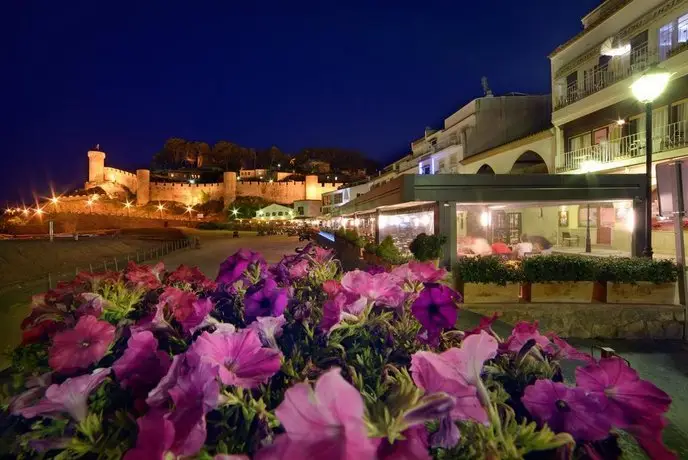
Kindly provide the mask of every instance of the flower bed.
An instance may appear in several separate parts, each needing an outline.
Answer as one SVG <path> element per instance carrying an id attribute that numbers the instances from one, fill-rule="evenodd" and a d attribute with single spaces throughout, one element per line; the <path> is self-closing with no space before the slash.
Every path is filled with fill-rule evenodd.
<path id="1" fill-rule="evenodd" d="M 479 256 L 477 257 L 462 257 L 454 267 L 454 273 L 456 288 L 463 296 L 465 302 L 471 304 L 475 303 L 518 302 L 521 290 L 520 286 L 523 279 L 523 274 L 518 261 L 505 261 L 497 256 Z"/>
<path id="2" fill-rule="evenodd" d="M 617 428 L 632 434 L 652 458 L 675 458 L 660 441 L 671 398 L 651 383 L 640 379 L 622 358 L 595 359 L 574 349 L 557 336 L 539 334 L 536 324 L 518 323 L 509 337 L 499 338 L 490 327 L 493 317 L 469 332 L 456 330 L 461 295 L 439 282 L 446 274 L 431 263 L 412 262 L 388 271 L 344 273 L 328 251 L 309 246 L 269 267 L 259 254 L 244 249 L 224 261 L 214 282 L 195 269 L 183 266 L 170 273 L 160 264 L 153 267 L 131 264 L 123 272 L 81 276 L 33 299 L 33 311 L 23 324 L 24 344 L 13 352 L 1 441 L 7 455 L 16 458 L 124 458 L 128 460 L 175 458 L 228 459 L 448 459 L 521 458 L 529 454 L 542 458 L 621 458 Z M 563 383 L 560 358 L 580 360 L 575 386 Z"/>

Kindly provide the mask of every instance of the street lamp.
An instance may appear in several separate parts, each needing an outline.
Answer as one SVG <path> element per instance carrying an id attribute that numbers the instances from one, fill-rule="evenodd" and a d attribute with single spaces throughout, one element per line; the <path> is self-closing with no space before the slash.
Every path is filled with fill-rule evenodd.
<path id="1" fill-rule="evenodd" d="M 160 213 L 161 219 L 163 216 L 163 212 L 165 208 L 164 205 L 159 203 L 157 207 L 157 209 Z"/>
<path id="2" fill-rule="evenodd" d="M 646 115 L 645 124 L 645 143 L 646 155 L 645 170 L 647 183 L 645 199 L 646 213 L 646 230 L 645 234 L 646 238 L 643 252 L 643 256 L 651 259 L 653 255 L 652 244 L 652 186 L 651 182 L 652 172 L 652 106 L 655 99 L 660 96 L 666 87 L 671 76 L 670 73 L 655 68 L 647 71 L 630 86 L 633 94 L 639 102 L 645 104 L 645 111 Z"/>
<path id="3" fill-rule="evenodd" d="M 127 211 L 127 217 L 130 217 L 130 209 L 132 205 L 132 203 L 131 202 L 127 200 L 124 205 Z"/>

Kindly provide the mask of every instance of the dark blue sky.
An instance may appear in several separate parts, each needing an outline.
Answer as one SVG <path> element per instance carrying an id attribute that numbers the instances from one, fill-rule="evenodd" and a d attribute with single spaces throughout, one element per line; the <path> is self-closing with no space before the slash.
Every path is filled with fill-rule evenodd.
<path id="1" fill-rule="evenodd" d="M 12 1 L 3 6 L 2 59 L 3 121 L 0 125 L 4 145 L 5 173 L 0 184 L 0 199 L 30 198 L 32 190 L 44 191 L 49 180 L 62 187 L 78 185 L 86 179 L 86 150 L 98 142 L 108 154 L 107 165 L 128 168 L 145 165 L 168 137 L 177 136 L 210 142 L 222 139 L 260 148 L 275 145 L 289 152 L 305 146 L 334 146 L 361 150 L 369 156 L 384 162 L 407 153 L 410 141 L 421 136 L 426 125 L 440 126 L 442 118 L 481 93 L 480 77 L 486 75 L 495 94 L 510 92 L 549 93 L 549 52 L 580 30 L 580 17 L 599 4 L 599 0 L 558 1 L 524 0 L 379 2 L 375 1 L 253 2 L 213 1 Z M 249 7 L 230 6 L 239 3 L 257 4 Z"/>

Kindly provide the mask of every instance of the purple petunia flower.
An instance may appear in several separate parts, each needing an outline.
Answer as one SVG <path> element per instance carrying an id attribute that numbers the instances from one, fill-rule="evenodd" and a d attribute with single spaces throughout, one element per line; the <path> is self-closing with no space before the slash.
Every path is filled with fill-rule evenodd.
<path id="1" fill-rule="evenodd" d="M 328 332 L 344 318 L 348 315 L 354 317 L 360 314 L 366 306 L 366 299 L 363 297 L 356 298 L 355 295 L 342 290 L 332 299 L 326 301 L 323 305 L 323 314 L 319 326 L 321 330 Z"/>
<path id="2" fill-rule="evenodd" d="M 576 372 L 576 380 L 577 386 L 592 394 L 599 396 L 600 400 L 607 403 L 604 411 L 610 418 L 614 426 L 624 428 L 634 424 L 637 420 L 661 415 L 668 410 L 671 402 L 670 396 L 650 382 L 639 378 L 637 371 L 631 368 L 623 359 L 614 357 L 600 360 L 598 364 L 591 364 L 585 367 L 577 367 Z"/>
<path id="3" fill-rule="evenodd" d="M 438 431 L 432 435 L 431 443 L 433 447 L 440 447 L 446 449 L 454 448 L 460 441 L 460 432 L 456 424 L 449 415 L 441 419 Z"/>
<path id="4" fill-rule="evenodd" d="M 190 349 L 203 359 L 218 365 L 220 379 L 224 385 L 233 385 L 245 388 L 254 388 L 266 381 L 280 369 L 282 354 L 277 350 L 263 347 L 258 336 L 254 330 L 245 329 L 234 333 L 228 333 L 216 332 L 212 334 L 205 332 L 200 335 Z"/>
<path id="5" fill-rule="evenodd" d="M 376 456 L 376 447 L 372 439 L 368 438 L 364 421 L 364 402 L 359 392 L 341 377 L 339 369 L 333 368 L 318 377 L 313 390 L 307 383 L 300 383 L 293 386 L 286 391 L 283 402 L 278 406 L 275 412 L 286 432 L 278 436 L 273 444 L 259 451 L 255 459 L 260 460 L 278 458 L 288 460 L 298 460 L 312 458 L 323 458 L 324 453 L 333 460 L 373 460 Z"/>
<path id="6" fill-rule="evenodd" d="M 172 362 L 167 372 L 158 383 L 154 389 L 149 392 L 146 402 L 150 407 L 158 407 L 163 405 L 170 400 L 170 396 L 169 391 L 176 385 L 178 380 L 183 378 L 195 372 L 200 365 L 201 358 L 196 353 L 188 352 L 177 355 L 172 358 Z"/>
<path id="7" fill-rule="evenodd" d="M 265 270 L 267 265 L 261 254 L 242 248 L 233 255 L 227 258 L 220 266 L 216 282 L 224 284 L 232 284 L 238 281 L 247 279 L 246 272 L 251 266 L 256 267 L 262 274 Z"/>
<path id="8" fill-rule="evenodd" d="M 45 394 L 48 387 L 52 381 L 52 372 L 48 372 L 39 376 L 27 379 L 26 384 L 27 390 L 16 396 L 11 400 L 8 408 L 8 412 L 13 413 L 19 413 L 20 410 L 36 404 Z"/>
<path id="9" fill-rule="evenodd" d="M 527 387 L 521 400 L 526 408 L 537 422 L 541 424 L 547 424 L 555 433 L 567 432 L 579 441 L 591 441 L 602 440 L 609 436 L 609 431 L 612 426 L 608 415 L 602 411 L 604 404 L 599 397 L 588 394 L 583 388 L 573 388 L 561 383 L 546 379 L 538 380 L 534 384 Z"/>
<path id="10" fill-rule="evenodd" d="M 79 294 L 76 299 L 79 305 L 76 311 L 76 316 L 79 317 L 87 315 L 90 315 L 96 318 L 100 317 L 107 303 L 107 302 L 101 295 L 94 293 L 87 292 Z"/>
<path id="11" fill-rule="evenodd" d="M 158 350 L 158 342 L 150 331 L 144 331 L 132 335 L 127 342 L 127 348 L 121 357 L 115 361 L 112 367 L 117 378 L 123 388 L 130 388 L 135 395 L 146 395 L 160 380 L 169 370 L 171 359 L 166 352 Z"/>
<path id="12" fill-rule="evenodd" d="M 275 339 L 281 336 L 283 327 L 287 323 L 284 314 L 276 317 L 259 317 L 247 327 L 254 330 L 258 335 L 263 346 L 277 349 L 278 347 Z"/>
<path id="13" fill-rule="evenodd" d="M 438 342 L 440 333 L 444 329 L 453 328 L 458 318 L 458 312 L 457 303 L 459 300 L 458 294 L 453 290 L 446 286 L 433 283 L 427 283 L 411 306 L 412 313 L 427 332 L 427 342 L 431 344 Z"/>
<path id="14" fill-rule="evenodd" d="M 163 460 L 171 448 L 174 441 L 175 431 L 173 423 L 165 418 L 165 413 L 161 410 L 151 410 L 145 415 L 137 419 L 138 433 L 135 447 L 127 451 L 123 458 L 125 460 Z"/>
<path id="15" fill-rule="evenodd" d="M 371 275 L 375 275 L 381 273 L 385 273 L 386 271 L 385 267 L 378 265 L 369 265 L 365 267 L 364 271 L 369 274 Z"/>
<path id="16" fill-rule="evenodd" d="M 56 333 L 53 339 L 53 343 L 49 351 L 49 363 L 52 369 L 59 372 L 69 373 L 86 367 L 98 361 L 105 355 L 115 336 L 115 327 L 104 321 L 100 321 L 91 315 L 81 316 L 73 329 Z"/>
<path id="17" fill-rule="evenodd" d="M 377 460 L 430 460 L 428 441 L 428 433 L 424 425 L 419 425 L 407 429 L 402 433 L 404 440 L 400 439 L 391 444 L 386 438 L 378 440 L 377 455 Z"/>
<path id="18" fill-rule="evenodd" d="M 279 288 L 273 278 L 267 278 L 248 288 L 244 296 L 245 316 L 248 324 L 257 317 L 264 316 L 278 316 L 283 313 L 288 303 L 289 297 L 288 290 L 284 288 Z"/>
<path id="19" fill-rule="evenodd" d="M 20 415 L 26 418 L 31 418 L 41 415 L 49 415 L 59 413 L 68 413 L 76 420 L 80 422 L 86 418 L 88 411 L 88 405 L 87 403 L 90 393 L 94 390 L 106 379 L 110 373 L 110 368 L 99 368 L 92 373 L 66 379 L 63 383 L 51 385 L 47 390 L 43 399 L 33 406 L 25 407 L 14 412 L 16 415 Z"/>

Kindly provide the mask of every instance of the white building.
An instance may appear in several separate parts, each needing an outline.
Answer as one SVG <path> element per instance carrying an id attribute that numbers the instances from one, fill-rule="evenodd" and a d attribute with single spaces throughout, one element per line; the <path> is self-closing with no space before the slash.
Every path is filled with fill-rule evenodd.
<path id="1" fill-rule="evenodd" d="M 299 219 L 313 219 L 319 217 L 321 213 L 322 200 L 298 200 L 293 202 L 294 212 L 294 218 Z"/>
<path id="2" fill-rule="evenodd" d="M 277 204 L 271 204 L 257 211 L 256 216 L 257 219 L 266 220 L 290 220 L 294 218 L 294 210 L 291 208 L 283 205 Z"/>
<path id="3" fill-rule="evenodd" d="M 373 182 L 371 180 L 370 182 L 342 187 L 334 191 L 325 193 L 322 194 L 322 202 L 321 215 L 329 215 L 336 214 L 336 208 L 337 208 L 366 193 L 370 190 Z"/>
<path id="4" fill-rule="evenodd" d="M 556 138 L 556 172 L 571 173 L 594 171 L 623 172 L 644 172 L 645 150 L 645 108 L 633 98 L 630 86 L 640 74 L 656 64 L 673 75 L 666 90 L 654 103 L 652 114 L 653 138 L 653 159 L 658 162 L 687 155 L 686 138 L 688 123 L 688 53 L 683 51 L 688 50 L 688 0 L 607 0 L 583 18 L 583 31 L 551 53 L 553 111 L 552 116 Z"/>

